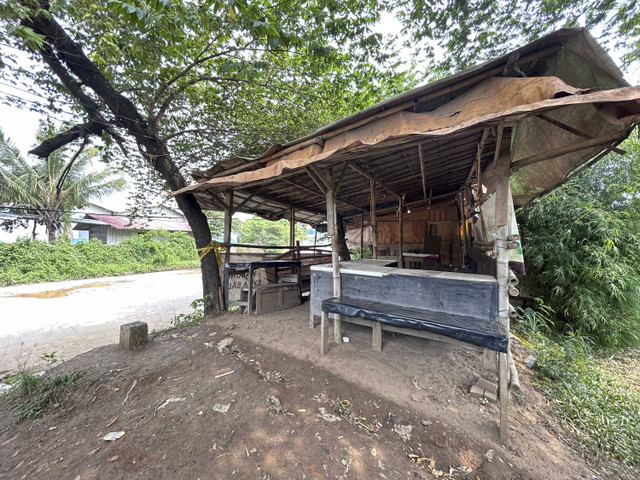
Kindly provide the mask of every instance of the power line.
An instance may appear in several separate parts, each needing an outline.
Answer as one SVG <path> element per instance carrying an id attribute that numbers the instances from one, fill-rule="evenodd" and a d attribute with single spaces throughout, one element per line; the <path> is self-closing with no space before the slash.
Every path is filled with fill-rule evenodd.
<path id="1" fill-rule="evenodd" d="M 185 218 L 181 216 L 148 215 L 143 215 L 120 213 L 110 212 L 112 213 L 101 213 L 84 211 L 74 210 L 51 209 L 27 207 L 7 206 L 0 206 L 0 213 L 4 210 L 13 210 L 37 212 L 49 212 L 66 213 L 77 214 L 100 215 L 106 215 L 120 217 L 136 218 L 159 219 L 177 219 L 184 220 Z"/>
<path id="2" fill-rule="evenodd" d="M 18 100 L 34 104 L 43 109 L 49 111 L 52 107 L 36 100 L 28 99 L 12 93 L 0 90 L 0 94 L 18 99 Z M 72 116 L 76 116 L 77 114 L 65 111 L 66 110 L 59 109 L 59 113 L 61 113 Z M 53 115 L 49 114 L 49 115 L 59 121 L 64 122 L 68 122 L 68 120 L 63 121 Z"/>

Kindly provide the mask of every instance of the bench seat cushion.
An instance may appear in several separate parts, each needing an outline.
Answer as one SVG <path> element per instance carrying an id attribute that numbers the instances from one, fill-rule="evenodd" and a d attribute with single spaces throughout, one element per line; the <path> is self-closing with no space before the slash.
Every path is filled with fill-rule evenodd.
<path id="1" fill-rule="evenodd" d="M 420 309 L 410 308 L 365 300 L 343 297 L 322 300 L 322 310 L 326 312 L 365 319 L 399 327 L 423 330 L 446 336 L 487 349 L 506 353 L 508 344 L 508 335 L 496 321 L 492 322 L 474 317 Z"/>

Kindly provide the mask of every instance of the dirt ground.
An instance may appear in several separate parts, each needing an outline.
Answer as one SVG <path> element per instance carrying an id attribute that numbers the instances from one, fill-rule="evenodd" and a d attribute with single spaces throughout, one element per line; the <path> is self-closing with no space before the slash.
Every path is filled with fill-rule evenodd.
<path id="1" fill-rule="evenodd" d="M 510 412 L 511 442 L 507 449 L 498 443 L 498 406 L 483 404 L 466 393 L 481 371 L 482 354 L 443 343 L 384 333 L 382 353 L 370 350 L 370 330 L 345 324 L 350 343 L 332 345 L 326 357 L 319 354 L 320 331 L 308 328 L 308 303 L 290 311 L 253 317 L 230 313 L 191 329 L 167 332 L 139 351 L 124 351 L 113 345 L 97 348 L 54 368 L 56 372 L 81 371 L 81 378 L 43 418 L 14 424 L 7 401 L 0 400 L 0 478 L 17 479 L 177 478 L 182 479 L 427 479 L 449 474 L 458 479 L 543 479 L 626 478 L 614 462 L 588 464 L 555 421 L 546 399 L 531 383 L 531 374 L 521 362 L 524 351 L 516 351 L 523 392 L 513 399 Z M 125 435 L 112 443 L 101 439 L 110 431 L 126 431 Z M 216 344 L 226 338 L 234 338 L 230 348 L 219 353 Z"/>

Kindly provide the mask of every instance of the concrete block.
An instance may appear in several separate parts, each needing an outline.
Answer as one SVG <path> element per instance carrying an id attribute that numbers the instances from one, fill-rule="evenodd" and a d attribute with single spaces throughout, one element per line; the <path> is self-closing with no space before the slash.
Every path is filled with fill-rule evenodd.
<path id="1" fill-rule="evenodd" d="M 498 388 L 497 384 L 486 379 L 482 377 L 480 377 L 476 383 L 477 386 L 481 388 L 494 394 L 497 392 Z"/>
<path id="2" fill-rule="evenodd" d="M 484 392 L 484 398 L 489 401 L 493 403 L 497 403 L 497 394 L 486 390 Z"/>
<path id="3" fill-rule="evenodd" d="M 120 347 L 126 349 L 132 349 L 148 342 L 148 326 L 145 322 L 137 321 L 130 323 L 121 325 L 120 330 Z"/>
<path id="4" fill-rule="evenodd" d="M 480 388 L 476 385 L 472 385 L 471 389 L 470 390 L 470 395 L 474 397 L 481 398 L 483 398 L 484 394 L 484 389 Z"/>

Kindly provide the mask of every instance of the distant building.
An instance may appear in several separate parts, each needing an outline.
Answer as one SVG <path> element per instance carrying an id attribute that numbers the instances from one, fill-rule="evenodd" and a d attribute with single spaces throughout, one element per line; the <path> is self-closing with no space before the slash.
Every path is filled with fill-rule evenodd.
<path id="1" fill-rule="evenodd" d="M 131 211 L 113 212 L 95 204 L 90 204 L 85 210 L 84 216 L 80 218 L 73 218 L 74 228 L 74 237 L 81 241 L 96 238 L 106 244 L 118 244 L 124 239 L 143 232 L 153 230 L 179 231 L 191 233 L 191 229 L 181 212 L 164 206 L 154 207 L 145 212 L 146 216 L 138 215 L 131 217 Z"/>

